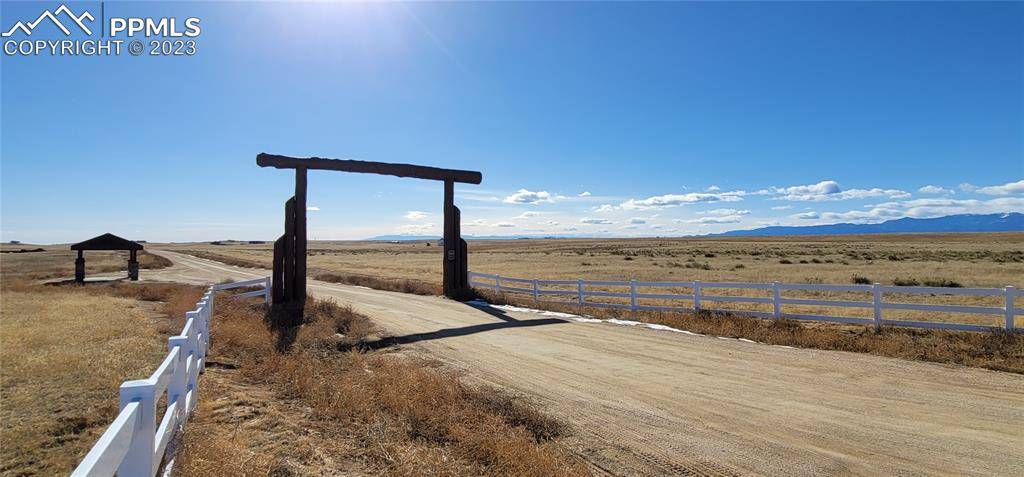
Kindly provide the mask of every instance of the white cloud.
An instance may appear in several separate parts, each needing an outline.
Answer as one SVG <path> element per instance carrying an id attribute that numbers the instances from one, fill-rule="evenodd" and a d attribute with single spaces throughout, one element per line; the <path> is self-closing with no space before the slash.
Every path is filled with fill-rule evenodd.
<path id="1" fill-rule="evenodd" d="M 771 207 L 771 210 L 788 210 L 793 208 L 793 206 L 791 205 L 784 205 L 780 206 L 775 206 Z"/>
<path id="2" fill-rule="evenodd" d="M 939 186 L 931 185 L 927 185 L 918 189 L 918 192 L 926 194 L 951 194 L 955 192 L 951 189 L 947 189 Z"/>
<path id="3" fill-rule="evenodd" d="M 320 211 L 321 209 L 317 206 L 307 206 L 306 210 L 309 211 Z"/>
<path id="4" fill-rule="evenodd" d="M 850 221 L 860 223 L 874 223 L 902 217 L 929 218 L 951 215 L 966 214 L 986 214 L 1016 212 L 1024 212 L 1024 198 L 1005 197 L 987 200 L 937 198 L 919 199 L 878 204 L 870 207 L 866 210 L 857 210 L 845 212 L 827 212 L 821 215 L 824 219 Z"/>
<path id="5" fill-rule="evenodd" d="M 640 228 L 636 225 L 626 225 L 628 226 L 624 226 L 620 227 L 620 229 L 629 230 L 634 230 Z"/>
<path id="6" fill-rule="evenodd" d="M 715 192 L 721 190 L 717 185 L 710 185 L 706 190 L 706 191 L 711 192 Z"/>
<path id="7" fill-rule="evenodd" d="M 637 218 L 632 218 L 627 221 L 631 224 L 635 225 L 642 224 L 646 224 L 648 219 L 644 218 L 636 217 Z"/>
<path id="8" fill-rule="evenodd" d="M 500 222 L 493 224 L 497 227 L 504 228 L 508 228 L 515 227 L 516 225 L 512 223 L 506 222 Z"/>
<path id="9" fill-rule="evenodd" d="M 403 217 L 409 220 L 422 220 L 426 218 L 428 214 L 426 212 L 418 211 L 408 211 Z"/>
<path id="10" fill-rule="evenodd" d="M 822 201 L 860 199 L 879 197 L 885 197 L 897 199 L 910 197 L 910 194 L 903 190 L 874 188 L 870 189 L 851 189 L 843 190 L 837 182 L 832 180 L 826 180 L 815 184 L 784 187 L 772 187 L 764 191 L 758 191 L 762 193 L 776 195 L 778 199 L 794 201 Z"/>
<path id="11" fill-rule="evenodd" d="M 1004 184 L 978 188 L 976 192 L 981 194 L 998 196 L 1015 195 L 1019 195 L 1024 194 L 1024 180 Z"/>
<path id="12" fill-rule="evenodd" d="M 602 225 L 613 224 L 610 220 L 598 218 L 585 218 L 580 219 L 580 223 L 593 225 L 602 224 Z"/>
<path id="13" fill-rule="evenodd" d="M 483 219 L 475 219 L 470 222 L 469 221 L 469 225 L 474 226 L 484 226 L 488 225 L 488 224 L 487 220 Z"/>
<path id="14" fill-rule="evenodd" d="M 608 204 L 603 204 L 599 206 L 594 208 L 593 211 L 597 213 L 607 213 L 612 211 L 616 209 L 614 205 Z"/>
<path id="15" fill-rule="evenodd" d="M 512 218 L 514 220 L 518 220 L 525 219 L 539 215 L 537 212 L 530 211 L 526 211 L 517 216 Z"/>
<path id="16" fill-rule="evenodd" d="M 729 191 L 731 192 L 708 193 L 667 194 L 659 196 L 655 196 L 644 199 L 631 199 L 621 204 L 620 208 L 627 210 L 638 210 L 655 209 L 671 207 L 676 207 L 688 204 L 697 203 L 730 202 L 741 201 L 746 193 L 745 191 Z"/>
<path id="17" fill-rule="evenodd" d="M 724 209 L 715 209 L 708 211 L 704 212 L 703 215 L 708 216 L 725 216 L 748 215 L 751 213 L 750 210 Z"/>
<path id="18" fill-rule="evenodd" d="M 968 183 L 962 183 L 958 185 L 958 189 L 965 192 L 972 192 L 979 188 L 978 187 L 972 184 Z"/>
<path id="19" fill-rule="evenodd" d="M 809 220 L 818 219 L 821 217 L 820 214 L 814 211 L 799 213 L 791 216 L 791 217 L 802 220 Z"/>
<path id="20" fill-rule="evenodd" d="M 425 233 L 430 232 L 434 230 L 435 224 L 431 223 L 426 223 L 422 224 L 409 224 L 397 227 L 398 232 L 402 234 L 412 234 Z"/>
<path id="21" fill-rule="evenodd" d="M 545 223 L 545 224 L 551 226 L 555 226 L 559 225 L 559 222 L 554 220 L 550 220 L 546 222 Z"/>
<path id="22" fill-rule="evenodd" d="M 504 198 L 504 203 L 517 204 L 531 204 L 550 203 L 554 202 L 554 199 L 550 193 L 546 191 L 530 191 L 526 189 L 520 189 L 515 193 Z"/>
<path id="23" fill-rule="evenodd" d="M 728 215 L 724 216 L 707 216 L 694 219 L 674 219 L 673 222 L 683 224 L 700 224 L 704 225 L 711 224 L 725 224 L 738 223 L 742 221 L 742 216 L 738 215 Z"/>
<path id="24" fill-rule="evenodd" d="M 592 195 L 591 192 L 587 191 L 581 192 L 583 193 L 578 194 L 578 197 L 588 197 Z"/>

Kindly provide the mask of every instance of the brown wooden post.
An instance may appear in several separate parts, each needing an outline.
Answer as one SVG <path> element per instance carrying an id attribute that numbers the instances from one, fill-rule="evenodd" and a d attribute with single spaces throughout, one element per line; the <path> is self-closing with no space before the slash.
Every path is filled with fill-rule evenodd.
<path id="1" fill-rule="evenodd" d="M 457 252 L 456 221 L 454 203 L 454 181 L 450 180 L 444 180 L 443 208 L 443 291 L 445 296 L 453 297 L 457 287 L 456 278 Z"/>
<path id="2" fill-rule="evenodd" d="M 75 281 L 79 283 L 84 283 L 85 275 L 85 263 L 84 254 L 83 250 L 78 250 L 78 255 L 75 261 Z"/>
<path id="3" fill-rule="evenodd" d="M 296 167 L 296 173 L 294 213 L 295 217 L 294 231 L 295 235 L 294 280 L 294 298 L 300 309 L 304 306 L 306 295 L 307 234 L 306 218 L 307 214 L 307 167 Z"/>
<path id="4" fill-rule="evenodd" d="M 284 235 L 275 241 L 273 248 L 272 303 L 276 305 L 284 302 L 284 285 L 283 281 L 284 273 Z"/>
<path id="5" fill-rule="evenodd" d="M 281 304 L 294 301 L 295 297 L 295 245 L 295 198 L 293 197 L 286 201 L 285 210 L 285 220 L 283 274 L 282 280 L 284 289 L 284 296 Z"/>
<path id="6" fill-rule="evenodd" d="M 139 263 L 137 259 L 137 250 L 129 250 L 128 272 L 128 276 L 129 280 L 133 281 L 137 281 L 139 278 Z"/>

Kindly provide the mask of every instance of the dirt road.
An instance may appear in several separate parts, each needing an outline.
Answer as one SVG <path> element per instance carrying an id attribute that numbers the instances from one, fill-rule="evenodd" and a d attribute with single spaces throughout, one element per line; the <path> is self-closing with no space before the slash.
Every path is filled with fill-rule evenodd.
<path id="1" fill-rule="evenodd" d="M 396 336 L 465 371 L 472 378 L 532 395 L 550 412 L 573 424 L 577 435 L 569 444 L 593 464 L 596 472 L 627 475 L 1024 475 L 1024 376 L 962 367 L 908 361 L 843 352 L 806 350 L 603 323 L 573 322 L 531 312 L 511 312 L 489 307 L 476 307 L 447 300 L 310 281 L 312 294 L 349 303 Z M 230 266 L 177 253 L 159 251 L 176 264 L 165 270 L 143 271 L 143 278 L 201 283 L 266 276 L 267 272 Z"/>

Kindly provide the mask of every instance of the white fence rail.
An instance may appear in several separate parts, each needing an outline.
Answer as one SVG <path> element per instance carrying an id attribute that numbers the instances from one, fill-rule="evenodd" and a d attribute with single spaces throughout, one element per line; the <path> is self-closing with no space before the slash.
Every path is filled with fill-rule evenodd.
<path id="1" fill-rule="evenodd" d="M 195 310 L 186 313 L 186 322 L 181 333 L 168 339 L 169 353 L 149 378 L 124 382 L 120 387 L 120 413 L 72 473 L 72 477 L 91 476 L 152 477 L 157 473 L 170 441 L 177 431 L 181 430 L 197 403 L 199 374 L 204 370 L 209 342 L 209 326 L 214 308 L 215 291 L 239 287 L 264 286 L 261 290 L 234 295 L 236 298 L 258 296 L 270 297 L 270 277 L 253 280 L 210 286 L 199 302 Z M 157 421 L 158 403 L 166 392 L 166 409 Z"/>
<path id="2" fill-rule="evenodd" d="M 693 311 L 698 310 L 727 311 L 765 318 L 785 318 L 869 325 L 879 328 L 884 325 L 969 331 L 993 331 L 1002 329 L 1024 333 L 1024 328 L 1015 327 L 1015 316 L 1024 315 L 1024 309 L 1015 307 L 1015 298 L 1024 296 L 1024 291 L 1008 286 L 1001 288 L 963 288 L 907 286 L 803 284 L 681 281 L 665 282 L 562 280 L 546 280 L 517 278 L 485 273 L 470 272 L 470 285 L 505 293 L 529 294 L 537 302 L 575 303 L 582 307 L 616 308 L 637 311 Z M 882 312 L 886 310 L 911 310 L 952 313 L 995 315 L 1003 317 L 1003 326 L 989 326 L 973 324 L 885 319 Z M 1002 297 L 1004 303 L 1003 307 L 969 306 L 938 304 L 896 303 L 883 300 L 887 294 L 960 295 Z M 843 308 L 865 308 L 873 310 L 873 318 L 820 315 L 783 312 L 783 305 L 821 306 Z M 788 290 L 847 292 L 860 292 L 870 295 L 870 301 L 801 299 L 784 297 L 783 292 Z M 772 304 L 773 311 L 723 310 L 706 306 L 706 302 Z M 771 297 L 728 296 L 708 294 L 703 290 L 708 289 L 741 289 L 771 291 Z M 693 292 L 684 294 L 672 294 L 641 292 L 640 288 L 689 288 Z M 643 305 L 639 302 L 646 299 L 669 301 L 681 300 L 690 302 L 690 306 Z M 630 303 L 607 303 L 588 301 L 587 297 L 628 299 Z M 628 292 L 590 290 L 586 287 L 628 287 Z M 549 296 L 561 296 L 563 300 L 543 300 Z M 544 288 L 559 285 L 562 289 Z M 574 285 L 576 289 L 564 289 Z"/>

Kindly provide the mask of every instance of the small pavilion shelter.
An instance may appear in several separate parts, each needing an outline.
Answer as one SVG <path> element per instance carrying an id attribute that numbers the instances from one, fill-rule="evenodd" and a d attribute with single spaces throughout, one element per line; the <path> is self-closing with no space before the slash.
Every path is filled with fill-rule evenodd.
<path id="1" fill-rule="evenodd" d="M 143 245 L 136 242 L 130 241 L 112 234 L 107 233 L 70 246 L 72 251 L 78 251 L 78 255 L 75 261 L 75 282 L 84 283 L 85 277 L 85 264 L 84 251 L 90 250 L 99 251 L 124 250 L 129 251 L 128 270 L 128 278 L 133 281 L 138 281 L 139 263 L 137 259 L 137 251 L 144 249 Z"/>

